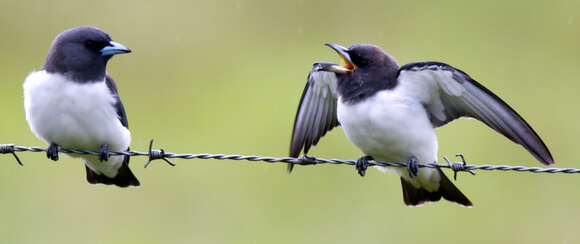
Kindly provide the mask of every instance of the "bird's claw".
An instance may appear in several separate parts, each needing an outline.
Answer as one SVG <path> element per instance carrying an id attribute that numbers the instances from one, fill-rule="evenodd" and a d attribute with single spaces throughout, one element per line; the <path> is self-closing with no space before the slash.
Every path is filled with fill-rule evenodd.
<path id="1" fill-rule="evenodd" d="M 58 150 L 59 152 L 59 147 L 57 144 L 53 143 L 51 143 L 47 149 L 46 153 L 48 158 L 54 161 L 58 161 L 59 159 Z"/>
<path id="2" fill-rule="evenodd" d="M 102 144 L 98 152 L 98 155 L 99 161 L 103 162 L 104 161 L 108 161 L 108 160 L 110 156 L 109 148 L 108 144 Z"/>
<path id="3" fill-rule="evenodd" d="M 418 175 L 418 171 L 419 169 L 418 165 L 417 158 L 413 156 L 413 157 L 410 158 L 407 164 L 407 169 L 409 173 L 409 176 L 412 178 Z"/>
<path id="4" fill-rule="evenodd" d="M 304 165 L 310 165 L 317 164 L 316 158 L 314 157 L 309 156 L 305 155 L 298 159 L 301 160 L 301 164 Z"/>
<path id="5" fill-rule="evenodd" d="M 358 159 L 355 164 L 355 168 L 356 168 L 358 172 L 361 177 L 364 177 L 368 166 L 368 161 L 374 159 L 370 156 L 363 156 Z"/>

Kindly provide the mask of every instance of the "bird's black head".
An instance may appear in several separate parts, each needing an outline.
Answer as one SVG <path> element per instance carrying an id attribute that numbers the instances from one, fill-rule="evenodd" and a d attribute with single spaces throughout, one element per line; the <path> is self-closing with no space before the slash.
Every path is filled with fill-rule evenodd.
<path id="1" fill-rule="evenodd" d="M 43 69 L 51 73 L 58 73 L 78 82 L 88 82 L 102 80 L 106 74 L 106 65 L 108 60 L 115 54 L 128 53 L 132 51 L 126 47 L 113 41 L 108 34 L 94 27 L 84 26 L 67 30 L 59 34 L 53 41 L 45 62 Z"/>
<path id="2" fill-rule="evenodd" d="M 372 95 L 378 91 L 393 88 L 396 84 L 396 78 L 399 67 L 396 61 L 388 54 L 376 45 L 368 44 L 355 44 L 348 48 L 335 44 L 328 43 L 325 44 L 335 50 L 344 61 L 344 66 L 335 65 L 326 67 L 325 71 L 336 72 L 339 83 L 339 91 L 343 97 L 343 100 L 355 102 Z"/>
<path id="3" fill-rule="evenodd" d="M 341 67 L 335 67 L 335 71 L 338 73 L 353 72 L 357 72 L 357 69 L 363 69 L 359 72 L 364 72 L 370 69 L 394 70 L 398 70 L 399 67 L 396 61 L 388 54 L 376 45 L 368 44 L 355 44 L 348 48 L 345 48 L 336 44 L 327 43 L 326 45 L 330 47 L 336 51 L 346 64 Z"/>
<path id="4" fill-rule="evenodd" d="M 355 44 L 350 47 L 348 52 L 350 55 L 351 61 L 356 67 L 363 68 L 371 68 L 373 67 L 387 69 L 394 68 L 398 69 L 398 65 L 392 57 L 377 46 L 370 44 Z"/>

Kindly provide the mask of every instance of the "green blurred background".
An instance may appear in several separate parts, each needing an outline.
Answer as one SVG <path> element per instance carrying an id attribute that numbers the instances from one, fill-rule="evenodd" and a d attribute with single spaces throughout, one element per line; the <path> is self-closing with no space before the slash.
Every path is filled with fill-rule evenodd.
<path id="1" fill-rule="evenodd" d="M 559 167 L 579 167 L 580 71 L 580 1 L 454 1 L 446 2 L 424 1 L 389 2 L 383 1 L 251 1 L 247 0 L 211 1 L 12 1 L 0 0 L 0 96 L 1 106 L 0 143 L 46 146 L 29 131 L 23 111 L 22 82 L 28 73 L 41 67 L 52 39 L 63 30 L 81 25 L 96 25 L 133 50 L 132 54 L 116 56 L 109 64 L 108 71 L 115 77 L 129 117 L 133 140 L 132 149 L 145 150 L 149 139 L 155 138 L 157 146 L 173 152 L 247 154 L 286 156 L 296 108 L 308 72 L 315 61 L 340 61 L 336 54 L 322 43 L 333 42 L 344 45 L 365 42 L 380 45 L 402 64 L 413 61 L 434 60 L 446 62 L 465 71 L 503 98 L 528 120 L 550 148 Z M 174 160 L 178 164 L 174 169 L 159 161 L 144 170 L 145 157 L 133 158 L 130 165 L 142 183 L 141 188 L 131 189 L 88 185 L 81 161 L 65 157 L 57 163 L 47 160 L 43 153 L 19 153 L 26 167 L 19 167 L 10 155 L 0 156 L 0 243 L 458 243 L 579 243 L 578 220 L 580 216 L 580 176 L 479 171 L 477 177 L 461 173 L 457 185 L 476 205 L 469 209 L 444 201 L 417 208 L 404 206 L 398 177 L 372 170 L 362 179 L 352 167 L 322 165 L 297 168 L 291 176 L 286 173 L 285 165 L 211 160 Z M 541 165 L 523 149 L 476 121 L 461 120 L 438 130 L 441 157 L 464 152 L 469 162 L 537 166 Z M 355 159 L 362 155 L 347 139 L 339 128 L 324 138 L 311 155 L 330 158 Z"/>

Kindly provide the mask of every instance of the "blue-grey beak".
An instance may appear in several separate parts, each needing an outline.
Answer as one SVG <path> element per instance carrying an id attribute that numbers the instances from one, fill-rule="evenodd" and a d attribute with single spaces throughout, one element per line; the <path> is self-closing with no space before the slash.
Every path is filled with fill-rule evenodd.
<path id="1" fill-rule="evenodd" d="M 131 50 L 125 46 L 119 43 L 112 41 L 110 41 L 109 44 L 100 50 L 101 56 L 110 56 L 118 54 L 129 53 L 131 52 Z"/>
<path id="2" fill-rule="evenodd" d="M 335 50 L 345 63 L 345 65 L 343 66 L 332 66 L 327 70 L 332 72 L 341 73 L 350 72 L 354 71 L 355 68 L 356 70 L 356 65 L 353 64 L 351 58 L 349 54 L 349 49 L 339 45 L 331 43 L 326 43 L 325 45 Z"/>

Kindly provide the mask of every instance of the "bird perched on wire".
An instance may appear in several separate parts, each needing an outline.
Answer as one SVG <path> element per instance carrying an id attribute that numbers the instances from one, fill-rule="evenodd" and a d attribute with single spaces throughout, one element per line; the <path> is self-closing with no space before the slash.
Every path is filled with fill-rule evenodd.
<path id="1" fill-rule="evenodd" d="M 333 44 L 325 44 L 337 52 L 346 64 L 342 66 L 331 63 L 315 63 L 307 81 L 296 116 L 291 141 L 290 156 L 297 157 L 303 149 L 307 154 L 311 146 L 316 145 L 321 137 L 338 125 L 342 126 L 347 138 L 363 152 L 364 156 L 357 160 L 356 167 L 360 175 L 364 176 L 369 160 L 393 162 L 408 162 L 408 168 L 391 168 L 400 176 L 405 204 L 413 206 L 445 199 L 466 206 L 472 206 L 471 201 L 437 168 L 418 168 L 418 162 L 436 162 L 438 150 L 437 138 L 433 130 L 461 117 L 471 117 L 479 120 L 516 143 L 521 145 L 543 164 L 549 165 L 554 163 L 551 153 L 537 134 L 511 107 L 490 91 L 462 71 L 444 63 L 438 62 L 422 62 L 410 63 L 399 67 L 395 59 L 375 45 L 365 44 L 355 44 L 348 48 Z M 377 167 L 385 171 L 386 167 Z"/>
<path id="2" fill-rule="evenodd" d="M 131 140 L 126 113 L 113 79 L 106 71 L 107 63 L 113 55 L 132 52 L 127 47 L 112 40 L 108 34 L 94 27 L 83 26 L 64 31 L 57 36 L 52 43 L 44 65 L 41 70 L 30 73 L 26 78 L 23 85 L 25 102 L 26 118 L 31 129 L 37 137 L 50 144 L 46 156 L 57 162 L 59 146 L 71 149 L 98 151 L 99 155 L 70 155 L 83 158 L 85 163 L 87 181 L 92 184 L 100 184 L 115 185 L 121 187 L 141 185 L 129 168 L 129 156 L 109 156 L 109 150 L 121 151 L 128 150 Z"/>

